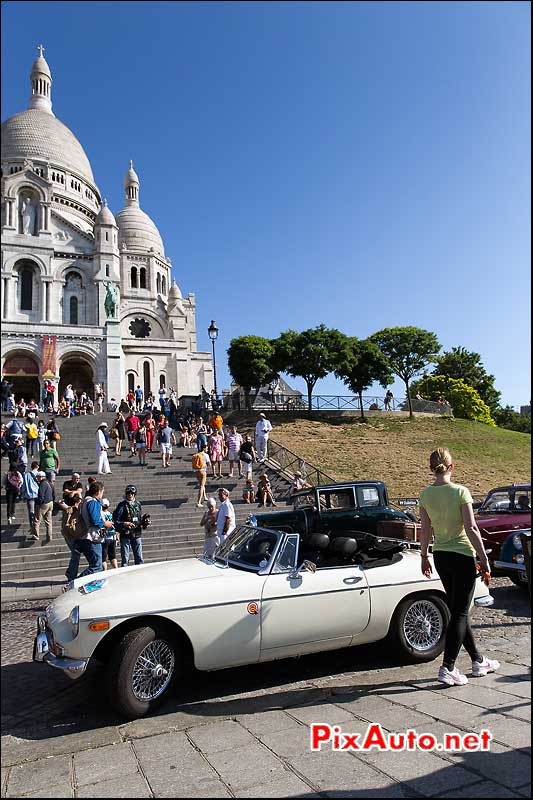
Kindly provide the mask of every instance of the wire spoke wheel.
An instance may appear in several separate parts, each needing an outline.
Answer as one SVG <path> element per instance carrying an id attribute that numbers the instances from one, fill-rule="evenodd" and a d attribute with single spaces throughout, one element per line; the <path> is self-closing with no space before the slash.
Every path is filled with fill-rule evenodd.
<path id="1" fill-rule="evenodd" d="M 173 677 L 175 666 L 175 658 L 173 648 L 163 639 L 156 639 L 144 647 L 135 661 L 132 672 L 132 691 L 137 699 L 143 701 L 151 701 L 157 699 L 165 690 Z"/>
<path id="2" fill-rule="evenodd" d="M 412 603 L 406 611 L 403 622 L 403 632 L 406 641 L 414 650 L 423 652 L 432 649 L 439 641 L 443 633 L 444 621 L 439 609 L 431 600 L 421 599 Z"/>

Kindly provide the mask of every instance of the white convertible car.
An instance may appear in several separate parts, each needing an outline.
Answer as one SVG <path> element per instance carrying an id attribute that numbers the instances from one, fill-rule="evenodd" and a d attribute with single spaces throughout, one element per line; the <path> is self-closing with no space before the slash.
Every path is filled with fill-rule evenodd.
<path id="1" fill-rule="evenodd" d="M 211 559 L 200 557 L 108 571 L 78 579 L 38 617 L 38 630 L 34 646 L 34 660 L 62 669 L 73 679 L 82 675 L 91 659 L 108 663 L 106 670 L 110 699 L 121 713 L 131 719 L 146 714 L 167 694 L 175 678 L 189 665 L 207 671 L 373 642 L 389 636 L 399 652 L 418 662 L 434 659 L 441 651 L 448 617 L 443 588 L 438 578 L 426 579 L 421 574 L 419 553 L 407 550 L 405 543 L 357 533 L 331 539 L 327 534 L 313 534 L 304 539 L 298 534 L 240 525 Z M 475 604 L 492 605 L 492 599 L 484 583 L 476 581 Z"/>

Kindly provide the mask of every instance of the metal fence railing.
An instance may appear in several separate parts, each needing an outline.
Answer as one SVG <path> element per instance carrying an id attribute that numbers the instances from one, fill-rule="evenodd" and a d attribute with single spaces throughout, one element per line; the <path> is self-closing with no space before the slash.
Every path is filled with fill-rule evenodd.
<path id="1" fill-rule="evenodd" d="M 311 400 L 312 411 L 352 411 L 359 414 L 362 408 L 358 396 L 323 395 L 312 395 Z M 254 410 L 287 411 L 307 411 L 308 405 L 306 396 L 291 396 L 286 398 L 266 400 L 254 403 Z M 398 400 L 393 398 L 387 403 L 384 397 L 363 395 L 362 400 L 363 411 L 408 411 L 409 407 L 407 399 Z M 411 405 L 414 412 L 425 413 L 431 413 L 443 415 L 452 413 L 452 409 L 448 402 L 437 402 L 423 399 L 411 398 Z M 240 397 L 225 395 L 223 398 L 224 408 L 229 410 L 233 408 L 246 409 L 246 400 L 243 393 Z"/>
<path id="2" fill-rule="evenodd" d="M 312 486 L 315 486 L 326 483 L 335 483 L 336 479 L 329 475 L 321 469 L 269 437 L 268 444 L 268 457 L 267 459 L 269 467 L 279 472 L 288 480 L 292 480 L 296 471 L 301 472 L 303 479 Z M 254 442 L 256 434 L 250 430 L 244 432 L 249 434 Z"/>

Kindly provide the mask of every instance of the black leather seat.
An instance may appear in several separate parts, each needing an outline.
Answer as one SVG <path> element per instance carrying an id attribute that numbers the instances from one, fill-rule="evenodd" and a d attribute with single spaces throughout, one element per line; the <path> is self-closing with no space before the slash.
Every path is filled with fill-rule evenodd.
<path id="1" fill-rule="evenodd" d="M 318 566 L 322 563 L 324 551 L 330 546 L 330 538 L 327 534 L 321 533 L 313 533 L 302 542 L 301 557 L 301 561 L 308 560 L 314 563 Z"/>
<path id="2" fill-rule="evenodd" d="M 359 548 L 357 541 L 351 537 L 335 537 L 331 542 L 324 559 L 322 566 L 339 566 L 348 563 L 352 563 L 353 559 Z"/>

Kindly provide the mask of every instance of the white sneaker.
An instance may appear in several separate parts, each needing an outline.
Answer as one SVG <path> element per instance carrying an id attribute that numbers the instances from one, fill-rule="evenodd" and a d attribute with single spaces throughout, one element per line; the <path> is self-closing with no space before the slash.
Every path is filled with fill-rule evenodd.
<path id="1" fill-rule="evenodd" d="M 472 661 L 472 677 L 481 677 L 486 675 L 491 672 L 494 672 L 500 668 L 500 664 L 497 660 L 493 659 L 493 660 L 484 657 L 482 662 Z"/>
<path id="2" fill-rule="evenodd" d="M 457 685 L 466 685 L 468 681 L 467 677 L 459 672 L 457 668 L 450 670 L 444 666 L 441 666 L 438 675 L 438 681 L 450 686 Z"/>

